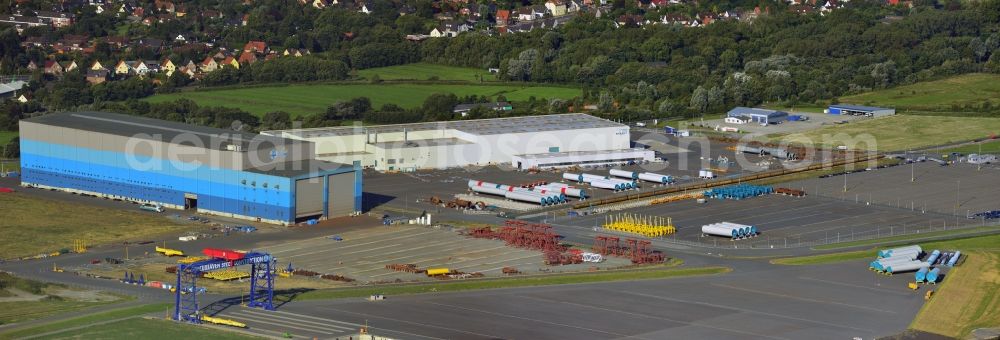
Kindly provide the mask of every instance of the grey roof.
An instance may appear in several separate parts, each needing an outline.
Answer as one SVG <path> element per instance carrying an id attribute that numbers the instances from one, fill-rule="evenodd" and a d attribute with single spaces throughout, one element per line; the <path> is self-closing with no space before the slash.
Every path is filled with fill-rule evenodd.
<path id="1" fill-rule="evenodd" d="M 240 144 L 244 150 L 249 151 L 251 146 L 258 146 L 262 143 L 268 146 L 279 145 L 291 145 L 308 142 L 222 129 L 114 113 L 100 112 L 69 112 L 49 114 L 25 119 L 26 121 L 35 123 L 127 137 L 161 141 L 181 145 L 195 146 L 213 148 L 222 148 L 224 144 Z M 199 140 L 202 145 L 195 145 L 194 140 Z"/>
<path id="2" fill-rule="evenodd" d="M 506 107 L 511 106 L 511 104 L 507 102 L 496 102 L 492 103 L 479 103 L 463 104 L 459 104 L 454 107 L 453 112 L 468 111 L 473 109 L 477 107 L 482 107 L 485 109 L 502 110 Z"/>
<path id="3" fill-rule="evenodd" d="M 0 84 L 0 94 L 4 94 L 17 91 L 23 88 L 23 86 L 27 84 L 26 82 L 17 80 L 19 81 L 15 81 L 8 83 Z"/>
<path id="4" fill-rule="evenodd" d="M 830 108 L 838 108 L 851 110 L 858 111 L 871 111 L 888 110 L 892 110 L 889 108 L 876 107 L 856 105 L 846 104 L 836 104 L 834 105 L 829 105 Z"/>
<path id="5" fill-rule="evenodd" d="M 406 124 L 373 126 L 341 127 L 333 127 L 306 129 L 298 129 L 275 131 L 266 131 L 267 134 L 280 135 L 284 133 L 301 138 L 312 138 L 332 136 L 362 135 L 366 133 L 388 133 L 393 132 L 439 130 L 453 129 L 476 135 L 491 135 L 509 133 L 525 133 L 613 127 L 628 128 L 625 125 L 589 115 L 580 113 L 569 113 L 538 116 L 529 116 L 502 118 Z"/>
<path id="6" fill-rule="evenodd" d="M 731 117 L 742 116 L 761 116 L 763 115 L 769 117 L 779 117 L 789 115 L 786 112 L 767 109 L 755 108 L 739 107 L 735 107 L 728 112 L 727 116 Z"/>
<path id="7" fill-rule="evenodd" d="M 315 160 L 300 160 L 273 164 L 265 166 L 244 169 L 244 171 L 280 177 L 291 178 L 308 178 L 328 174 L 332 174 L 353 171 L 354 169 L 352 165 Z"/>

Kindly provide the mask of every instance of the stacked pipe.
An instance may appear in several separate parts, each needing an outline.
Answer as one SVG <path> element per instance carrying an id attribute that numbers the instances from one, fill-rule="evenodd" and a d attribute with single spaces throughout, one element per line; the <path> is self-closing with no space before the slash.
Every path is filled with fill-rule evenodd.
<path id="1" fill-rule="evenodd" d="M 922 252 L 922 248 L 918 245 L 912 245 L 910 246 L 900 247 L 883 250 L 879 251 L 878 256 L 881 258 L 885 258 L 893 256 L 896 254 L 907 253 L 911 253 L 915 252 L 918 253 Z"/>
<path id="2" fill-rule="evenodd" d="M 565 195 L 552 192 L 542 193 L 533 191 L 528 189 L 482 181 L 473 180 L 469 180 L 468 185 L 469 189 L 475 192 L 503 196 L 508 199 L 513 200 L 535 203 L 544 206 L 567 202 L 566 201 Z"/>
<path id="3" fill-rule="evenodd" d="M 563 173 L 563 178 L 581 183 L 587 183 L 596 188 L 608 189 L 618 191 L 626 190 L 635 188 L 636 186 L 634 182 L 616 179 L 611 179 L 597 175 L 585 174 Z"/>
<path id="4" fill-rule="evenodd" d="M 902 263 L 916 261 L 920 254 L 916 252 L 907 252 L 905 253 L 897 253 L 896 255 L 889 257 L 877 259 L 870 264 L 870 268 L 878 272 L 885 272 L 890 265 L 898 263 Z"/>
<path id="5" fill-rule="evenodd" d="M 740 185 L 722 187 L 709 190 L 704 193 L 706 197 L 710 198 L 725 199 L 732 199 L 737 200 L 769 194 L 773 193 L 773 188 L 769 186 L 762 186 L 746 184 L 738 184 Z"/>
<path id="6" fill-rule="evenodd" d="M 949 267 L 953 267 L 961 257 L 961 253 L 960 251 L 956 251 L 954 255 L 951 257 L 947 263 L 948 268 Z"/>
<path id="7" fill-rule="evenodd" d="M 551 190 L 551 191 L 559 193 L 563 195 L 583 199 L 587 198 L 587 194 L 583 189 L 577 188 L 561 183 L 550 183 L 540 186 L 536 186 L 535 189 Z"/>
<path id="8" fill-rule="evenodd" d="M 720 236 L 725 237 L 729 237 L 734 240 L 752 237 L 760 234 L 755 226 L 746 225 L 728 222 L 721 222 L 702 226 L 702 233 L 708 235 Z"/>

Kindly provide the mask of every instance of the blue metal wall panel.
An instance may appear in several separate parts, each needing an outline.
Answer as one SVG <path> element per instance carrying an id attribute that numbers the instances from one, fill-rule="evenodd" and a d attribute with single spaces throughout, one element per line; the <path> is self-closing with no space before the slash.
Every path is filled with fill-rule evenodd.
<path id="1" fill-rule="evenodd" d="M 107 151 L 101 151 L 26 139 L 21 140 L 23 182 L 89 191 L 144 200 L 180 205 L 184 204 L 184 192 L 198 195 L 199 208 L 217 211 L 291 222 L 294 209 L 291 180 L 287 178 L 216 168 L 198 167 L 193 170 L 182 169 L 191 164 L 179 164 L 162 160 Z M 151 166 L 150 170 L 137 169 L 129 163 L 127 157 Z M 264 183 L 268 184 L 268 188 L 263 188 Z"/>

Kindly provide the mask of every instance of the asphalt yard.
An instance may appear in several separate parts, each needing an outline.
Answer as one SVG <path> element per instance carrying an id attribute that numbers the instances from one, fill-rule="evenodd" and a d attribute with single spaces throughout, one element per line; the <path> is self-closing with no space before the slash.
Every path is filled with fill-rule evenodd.
<path id="1" fill-rule="evenodd" d="M 648 216 L 671 217 L 677 231 L 676 235 L 666 237 L 687 241 L 719 245 L 732 243 L 741 246 L 766 247 L 789 247 L 802 243 L 821 243 L 890 236 L 895 234 L 937 230 L 955 226 L 955 218 L 935 213 L 924 213 L 907 209 L 870 205 L 863 202 L 845 201 L 830 198 L 809 196 L 798 198 L 780 195 L 767 195 L 740 200 L 725 200 L 709 199 L 706 203 L 700 204 L 693 200 L 680 201 L 631 209 L 621 213 Z M 762 236 L 733 242 L 726 238 L 711 236 L 702 236 L 701 226 L 719 222 L 729 222 L 757 226 Z M 600 226 L 609 215 L 613 216 L 619 213 L 610 213 L 577 217 L 563 217 L 556 220 L 555 224 L 592 228 Z"/>
<path id="2" fill-rule="evenodd" d="M 1000 185 L 1000 167 L 993 165 L 979 166 L 961 163 L 947 166 L 941 166 L 933 162 L 921 162 L 825 178 L 816 178 L 787 184 L 788 186 L 802 189 L 812 194 L 851 200 L 857 200 L 885 206 L 896 206 L 956 215 L 964 217 L 969 213 L 976 213 L 989 210 L 1000 210 L 1000 201 L 997 197 L 997 189 Z M 847 192 L 844 191 L 846 177 Z"/>
<path id="3" fill-rule="evenodd" d="M 854 337 L 872 338 L 892 334 L 905 329 L 923 302 L 923 292 L 905 289 L 910 275 L 879 276 L 867 270 L 864 261 L 832 265 L 800 267 L 766 265 L 762 262 L 735 261 L 734 266 L 748 265 L 725 275 L 640 281 L 568 285 L 390 297 L 383 301 L 371 302 L 358 299 L 292 302 L 281 307 L 279 312 L 250 311 L 236 305 L 224 311 L 221 316 L 247 322 L 251 329 L 267 334 L 287 332 L 299 337 L 344 338 L 351 327 L 367 323 L 374 334 L 394 338 L 417 339 L 596 339 L 623 338 L 648 339 L 848 339 Z"/>
<path id="4" fill-rule="evenodd" d="M 362 282 L 430 281 L 437 280 L 421 274 L 394 271 L 384 268 L 388 264 L 415 264 L 418 269 L 437 268 L 447 268 L 467 273 L 479 272 L 487 276 L 502 276 L 503 267 L 512 267 L 524 273 L 586 271 L 591 267 L 608 268 L 631 264 L 626 259 L 610 258 L 599 264 L 589 263 L 559 266 L 545 266 L 541 251 L 508 247 L 501 241 L 469 238 L 447 227 L 399 226 L 384 226 L 350 231 L 338 235 L 344 241 L 336 241 L 327 236 L 272 245 L 261 249 L 270 253 L 278 259 L 281 266 L 291 262 L 293 267 L 321 273 L 342 275 Z"/>

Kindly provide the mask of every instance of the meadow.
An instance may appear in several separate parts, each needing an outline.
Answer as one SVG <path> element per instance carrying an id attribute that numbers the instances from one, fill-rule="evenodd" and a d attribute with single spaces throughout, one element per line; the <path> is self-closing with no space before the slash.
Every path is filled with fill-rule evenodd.
<path id="1" fill-rule="evenodd" d="M 967 104 L 978 107 L 987 100 L 995 108 L 1000 108 L 1000 75 L 992 74 L 967 74 L 939 80 L 923 82 L 839 98 L 841 103 L 894 107 L 900 113 L 926 114 L 939 113 L 954 113 L 954 107 L 964 108 Z"/>
<path id="2" fill-rule="evenodd" d="M 897 151 L 977 139 L 987 138 L 992 135 L 1000 135 L 1000 119 L 990 118 L 926 116 L 897 115 L 888 117 L 863 120 L 841 125 L 831 125 L 802 133 L 772 136 L 773 140 L 795 141 L 830 146 L 845 145 L 852 148 L 885 151 Z M 872 144 L 863 143 L 867 140 L 875 140 Z"/>
<path id="3" fill-rule="evenodd" d="M 391 103 L 406 108 L 413 108 L 421 106 L 427 97 L 436 93 L 452 93 L 460 97 L 471 95 L 495 97 L 501 94 L 511 101 L 524 101 L 532 97 L 539 99 L 570 99 L 581 95 L 582 91 L 578 88 L 547 86 L 509 85 L 409 84 L 359 84 L 313 84 L 190 91 L 158 95 L 145 99 L 150 102 L 164 102 L 184 98 L 192 100 L 202 106 L 221 106 L 238 108 L 259 116 L 271 111 L 285 111 L 294 116 L 301 116 L 324 112 L 328 106 L 341 101 L 347 101 L 356 97 L 368 97 L 375 108 Z"/>
<path id="4" fill-rule="evenodd" d="M 428 63 L 414 63 L 409 64 L 367 69 L 357 71 L 357 76 L 367 80 L 372 80 L 376 74 L 380 80 L 430 80 L 432 79 L 476 82 L 497 81 L 496 76 L 488 72 L 488 70 L 482 69 L 448 66 Z"/>

